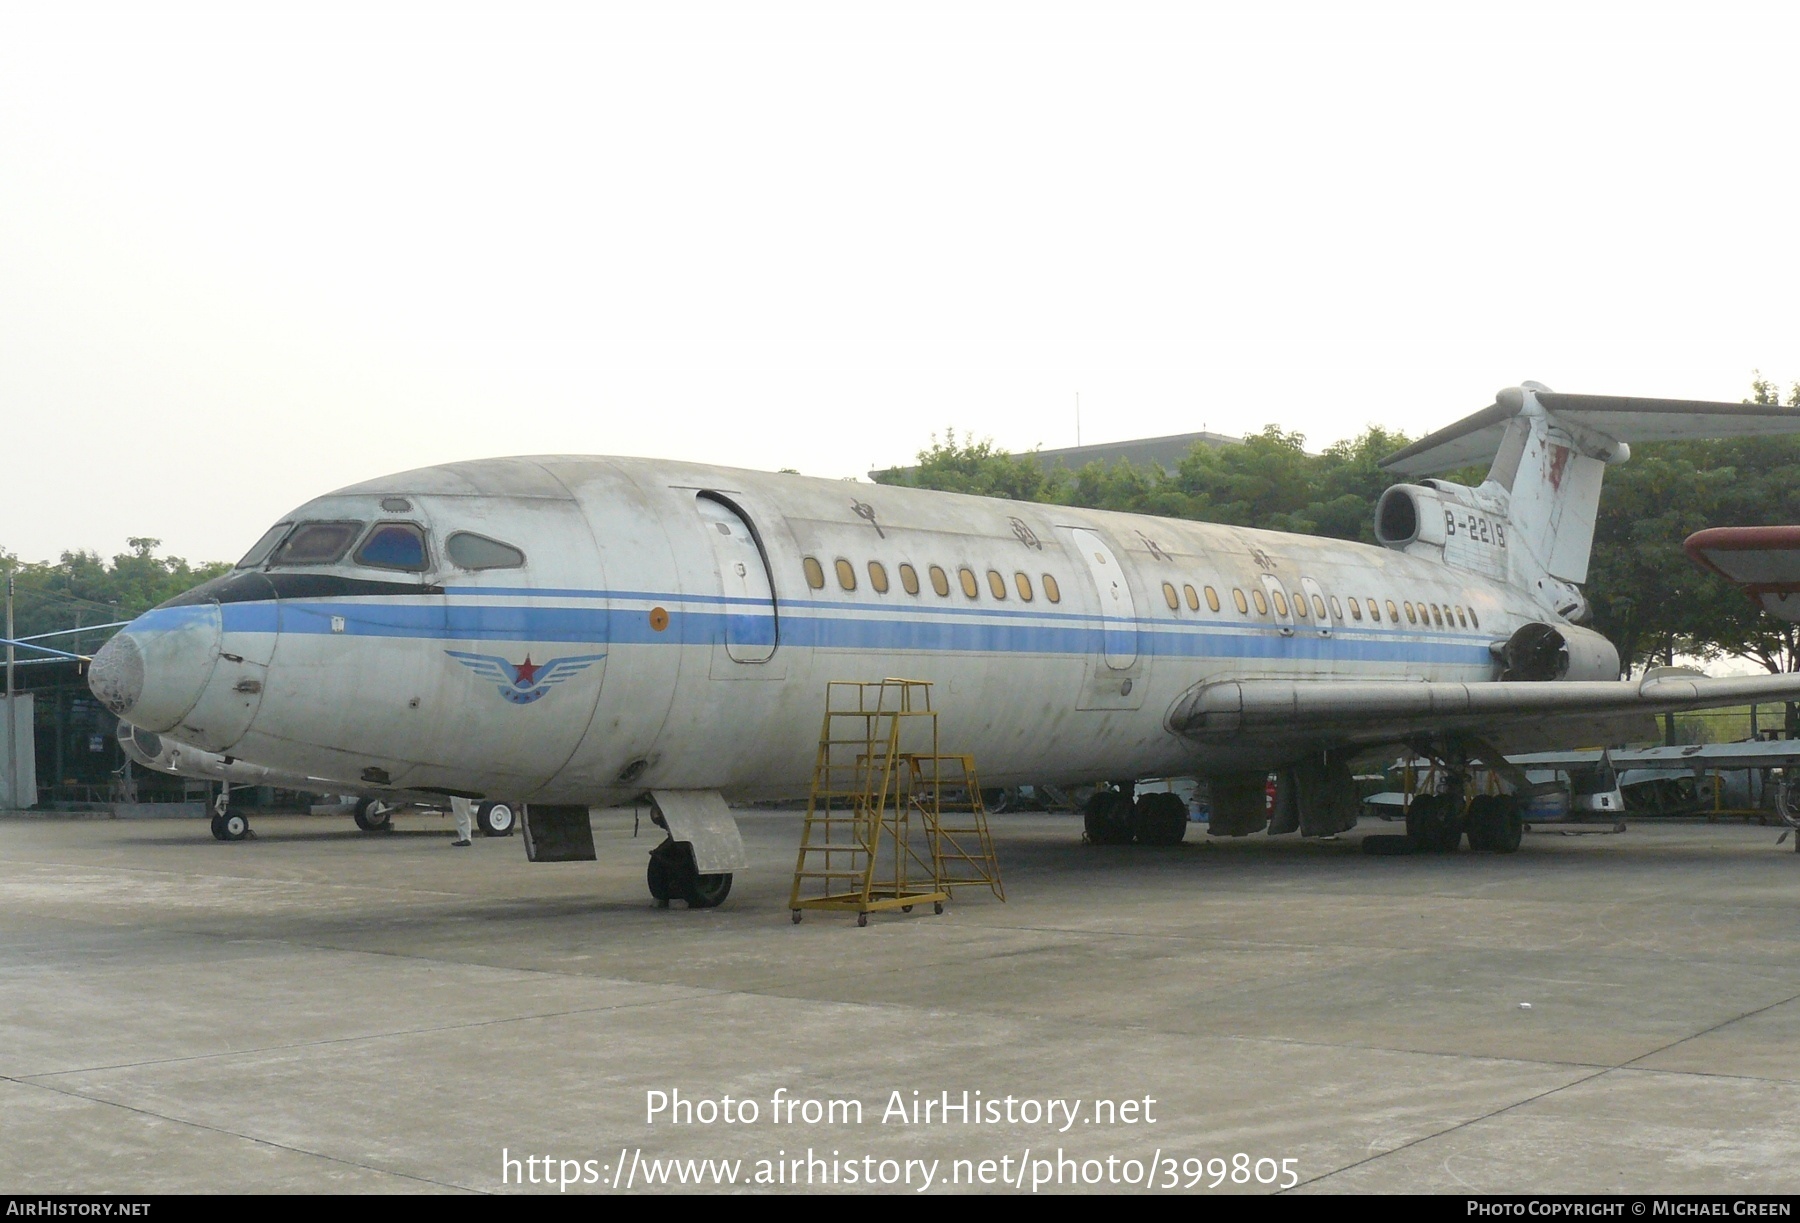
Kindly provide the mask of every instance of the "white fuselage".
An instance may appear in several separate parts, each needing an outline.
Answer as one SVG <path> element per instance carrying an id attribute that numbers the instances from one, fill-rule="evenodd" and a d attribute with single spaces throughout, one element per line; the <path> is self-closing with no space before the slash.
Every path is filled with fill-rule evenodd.
<path id="1" fill-rule="evenodd" d="M 127 720 L 209 750 L 360 789 L 376 786 L 600 806 L 655 789 L 718 790 L 737 798 L 804 794 L 813 768 L 827 680 L 930 680 L 945 750 L 973 754 L 984 784 L 1084 781 L 1275 767 L 1306 747 L 1284 739 L 1206 747 L 1169 731 L 1168 711 L 1195 684 L 1222 678 L 1494 680 L 1492 644 L 1546 613 L 1518 586 L 1396 550 L 1243 528 L 650 460 L 550 457 L 455 463 L 376 480 L 308 502 L 284 522 L 416 523 L 428 543 L 422 572 L 398 572 L 345 559 L 328 565 L 253 565 L 141 618 L 126 630 L 137 669 L 108 698 Z M 524 555 L 519 567 L 463 569 L 446 554 L 445 541 L 460 530 L 508 544 Z"/>

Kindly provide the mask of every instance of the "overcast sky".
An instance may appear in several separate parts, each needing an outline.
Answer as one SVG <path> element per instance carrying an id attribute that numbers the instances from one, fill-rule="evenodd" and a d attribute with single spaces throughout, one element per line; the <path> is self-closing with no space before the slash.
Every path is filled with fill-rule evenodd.
<path id="1" fill-rule="evenodd" d="M 1485 406 L 1496 389 L 1531 377 L 1563 390 L 1741 399 L 1755 367 L 1784 382 L 1800 377 L 1795 55 L 1800 9 L 1770 5 L 1309 5 L 620 4 L 0 6 L 0 411 L 6 442 L 0 546 L 30 560 L 150 534 L 189 559 L 232 559 L 294 503 L 381 472 L 500 453 L 646 454 L 837 477 L 906 460 L 947 426 L 1017 449 L 1074 444 L 1078 392 L 1084 442 L 1198 430 L 1298 429 L 1315 449 L 1376 422 L 1420 433 Z"/>

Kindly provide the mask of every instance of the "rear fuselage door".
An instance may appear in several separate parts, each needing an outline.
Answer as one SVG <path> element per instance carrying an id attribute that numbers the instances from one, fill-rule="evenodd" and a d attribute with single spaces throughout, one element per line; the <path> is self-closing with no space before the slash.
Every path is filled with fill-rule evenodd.
<path id="1" fill-rule="evenodd" d="M 701 491 L 693 500 L 715 563 L 719 580 L 721 631 L 718 639 L 730 664 L 758 664 L 768 662 L 775 654 L 779 638 L 777 612 L 767 563 L 755 535 L 743 513 L 719 495 Z"/>

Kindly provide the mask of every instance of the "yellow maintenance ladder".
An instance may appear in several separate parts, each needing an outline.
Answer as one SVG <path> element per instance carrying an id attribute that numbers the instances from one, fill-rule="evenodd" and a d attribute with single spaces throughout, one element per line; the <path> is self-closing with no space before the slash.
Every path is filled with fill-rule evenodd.
<path id="1" fill-rule="evenodd" d="M 930 682 L 892 678 L 880 681 L 830 681 L 810 797 L 790 895 L 791 918 L 798 924 L 805 909 L 857 912 L 859 926 L 866 926 L 869 912 L 896 909 L 907 911 L 927 901 L 941 914 L 953 881 L 986 883 L 999 894 L 998 876 L 970 756 L 947 756 L 939 751 L 937 712 L 931 708 Z M 966 780 L 967 811 L 952 807 L 954 818 L 946 825 L 944 791 L 953 778 Z"/>

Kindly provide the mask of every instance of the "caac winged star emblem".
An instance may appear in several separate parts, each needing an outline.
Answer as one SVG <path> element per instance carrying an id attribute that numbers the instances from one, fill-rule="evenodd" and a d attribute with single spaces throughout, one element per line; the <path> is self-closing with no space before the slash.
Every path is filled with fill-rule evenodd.
<path id="1" fill-rule="evenodd" d="M 535 665 L 528 654 L 522 663 L 514 664 L 502 657 L 446 649 L 447 654 L 480 676 L 497 682 L 502 697 L 515 704 L 529 704 L 543 697 L 552 686 L 559 684 L 606 657 L 605 653 L 558 658 Z"/>

